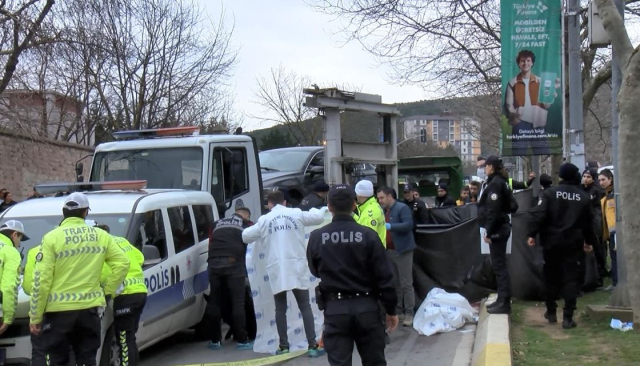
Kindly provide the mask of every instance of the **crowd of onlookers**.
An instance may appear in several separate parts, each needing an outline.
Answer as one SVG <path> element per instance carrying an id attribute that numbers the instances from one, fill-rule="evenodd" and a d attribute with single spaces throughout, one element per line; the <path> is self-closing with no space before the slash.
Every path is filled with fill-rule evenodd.
<path id="1" fill-rule="evenodd" d="M 0 191 L 0 199 L 2 200 L 0 203 L 0 213 L 4 211 L 8 208 L 20 202 L 13 199 L 13 194 L 5 188 L 1 188 Z M 38 193 L 34 186 L 32 193 L 28 196 L 27 200 L 30 199 L 44 197 Z"/>

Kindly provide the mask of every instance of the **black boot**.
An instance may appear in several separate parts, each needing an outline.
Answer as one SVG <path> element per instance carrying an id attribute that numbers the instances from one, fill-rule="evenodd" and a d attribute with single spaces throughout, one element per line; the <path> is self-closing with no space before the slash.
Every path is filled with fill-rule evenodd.
<path id="1" fill-rule="evenodd" d="M 552 310 L 547 310 L 544 315 L 544 318 L 547 319 L 548 323 L 557 323 L 557 317 L 556 312 L 555 310 L 551 311 Z"/>
<path id="2" fill-rule="evenodd" d="M 489 310 L 489 309 L 494 307 L 500 304 L 501 302 L 502 304 L 502 300 L 499 298 L 497 298 L 494 302 L 488 305 L 486 305 L 487 310 Z"/>
<path id="3" fill-rule="evenodd" d="M 495 305 L 489 308 L 487 308 L 487 312 L 490 314 L 510 314 L 511 310 L 511 305 L 510 298 L 506 297 L 507 298 L 499 299 L 499 303 L 497 300 L 495 304 Z"/>
<path id="4" fill-rule="evenodd" d="M 571 329 L 577 327 L 577 325 L 575 321 L 573 319 L 573 314 L 572 312 L 570 313 L 565 312 L 563 315 L 563 323 L 562 325 L 563 329 Z"/>

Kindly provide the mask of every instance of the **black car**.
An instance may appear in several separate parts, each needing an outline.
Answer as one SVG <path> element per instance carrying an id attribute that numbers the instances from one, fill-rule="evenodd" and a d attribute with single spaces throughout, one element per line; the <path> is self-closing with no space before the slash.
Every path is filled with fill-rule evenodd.
<path id="1" fill-rule="evenodd" d="M 289 196 L 289 202 L 293 207 L 297 207 L 302 199 L 311 192 L 316 181 L 324 180 L 324 148 L 321 146 L 310 146 L 308 147 L 297 147 L 277 149 L 262 151 L 259 154 L 262 176 L 264 192 L 265 198 L 269 191 L 281 189 L 287 192 Z"/>

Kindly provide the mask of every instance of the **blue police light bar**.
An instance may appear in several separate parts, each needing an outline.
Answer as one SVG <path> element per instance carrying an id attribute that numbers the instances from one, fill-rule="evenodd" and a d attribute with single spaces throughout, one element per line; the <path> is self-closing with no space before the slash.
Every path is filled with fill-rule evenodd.
<path id="1" fill-rule="evenodd" d="M 177 136 L 189 136 L 196 135 L 200 132 L 200 127 L 196 126 L 188 126 L 184 127 L 165 128 L 157 129 L 131 130 L 121 131 L 115 132 L 112 134 L 114 138 L 119 140 L 128 139 L 136 139 L 160 137 Z"/>
<path id="2" fill-rule="evenodd" d="M 132 180 L 128 181 L 119 181 L 97 182 L 86 182 L 64 183 L 49 183 L 36 185 L 35 189 L 38 193 L 43 194 L 69 193 L 74 192 L 89 192 L 109 190 L 141 190 L 146 188 L 147 182 L 146 180 Z"/>

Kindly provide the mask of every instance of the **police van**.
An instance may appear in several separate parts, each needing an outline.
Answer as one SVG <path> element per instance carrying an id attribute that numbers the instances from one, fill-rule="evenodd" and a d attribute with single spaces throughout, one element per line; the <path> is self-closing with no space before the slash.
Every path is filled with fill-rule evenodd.
<path id="1" fill-rule="evenodd" d="M 127 182 L 53 184 L 37 186 L 38 193 L 84 191 L 90 202 L 90 210 L 87 220 L 108 225 L 112 235 L 124 237 L 133 245 L 142 251 L 145 257 L 143 269 L 148 292 L 147 302 L 142 314 L 137 339 L 139 349 L 144 349 L 182 330 L 203 325 L 206 305 L 205 295 L 209 288 L 207 270 L 208 243 L 212 222 L 218 219 L 215 199 L 206 191 L 144 189 L 147 181 L 131 181 Z M 30 237 L 29 241 L 23 242 L 19 249 L 25 258 L 29 249 L 40 244 L 43 236 L 62 222 L 62 210 L 64 195 L 57 194 L 62 196 L 28 200 L 11 207 L 0 215 L 0 225 L 6 221 L 15 219 L 22 222 Z M 29 365 L 31 355 L 28 311 L 29 298 L 20 287 L 16 320 L 0 338 L 0 364 Z M 103 343 L 96 360 L 100 366 L 118 365 L 118 348 L 112 327 L 112 312 L 107 309 L 104 314 L 102 326 Z"/>

